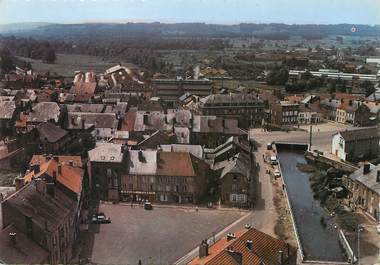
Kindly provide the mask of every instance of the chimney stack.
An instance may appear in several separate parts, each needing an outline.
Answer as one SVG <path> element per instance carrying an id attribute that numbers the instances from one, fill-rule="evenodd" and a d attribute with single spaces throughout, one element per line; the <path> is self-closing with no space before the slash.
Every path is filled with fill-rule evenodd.
<path id="1" fill-rule="evenodd" d="M 24 185 L 25 184 L 24 179 L 25 178 L 18 177 L 15 179 L 15 183 L 16 191 L 20 190 Z"/>
<path id="2" fill-rule="evenodd" d="M 16 238 L 17 234 L 14 232 L 10 232 L 9 234 L 9 238 L 12 245 L 16 245 L 17 241 Z"/>
<path id="3" fill-rule="evenodd" d="M 232 240 L 235 239 L 236 239 L 236 238 L 235 234 L 231 233 L 228 233 L 227 236 L 227 242 Z"/>
<path id="4" fill-rule="evenodd" d="M 251 240 L 247 240 L 246 242 L 246 246 L 249 251 L 252 251 L 253 249 L 253 241 Z"/>
<path id="5" fill-rule="evenodd" d="M 206 240 L 202 240 L 202 242 L 199 246 L 199 258 L 202 258 L 208 256 L 209 253 L 208 252 L 209 246 Z"/>
<path id="6" fill-rule="evenodd" d="M 279 253 L 279 263 L 280 265 L 284 265 L 284 254 L 282 250 L 280 250 Z"/>
<path id="7" fill-rule="evenodd" d="M 370 164 L 367 162 L 365 162 L 363 168 L 363 173 L 364 175 L 369 173 L 370 171 Z"/>
<path id="8" fill-rule="evenodd" d="M 37 178 L 36 180 L 35 178 L 35 183 L 36 189 L 37 191 L 43 194 L 46 194 L 46 184 L 45 180 L 41 178 Z"/>
<path id="9" fill-rule="evenodd" d="M 33 164 L 33 168 L 34 174 L 38 174 L 40 171 L 40 165 L 39 164 L 35 164 L 34 166 Z"/>
<path id="10" fill-rule="evenodd" d="M 62 166 L 59 162 L 58 167 L 58 175 L 62 175 Z"/>
<path id="11" fill-rule="evenodd" d="M 55 184 L 53 183 L 46 183 L 46 193 L 52 197 L 54 198 L 55 196 Z"/>

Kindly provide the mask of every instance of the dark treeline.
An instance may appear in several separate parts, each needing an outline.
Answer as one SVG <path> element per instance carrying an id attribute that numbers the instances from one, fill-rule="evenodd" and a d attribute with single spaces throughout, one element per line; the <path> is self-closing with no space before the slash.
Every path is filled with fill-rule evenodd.
<path id="1" fill-rule="evenodd" d="M 273 39 L 274 36 L 281 36 L 281 39 L 286 39 L 293 36 L 300 36 L 306 39 L 310 39 L 323 38 L 332 35 L 361 36 L 380 36 L 380 25 L 371 26 L 367 25 L 340 24 L 330 25 L 320 25 L 316 24 L 300 25 L 292 25 L 276 23 L 262 24 L 245 23 L 234 25 L 223 25 L 199 23 L 182 23 L 168 24 L 158 23 L 127 23 L 123 24 L 105 23 L 75 24 L 57 24 L 37 25 L 33 28 L 27 24 L 23 26 L 24 30 L 20 27 L 16 31 L 12 25 L 0 27 L 1 31 L 11 34 L 20 34 L 20 36 L 29 36 L 38 38 L 53 39 L 57 39 L 69 41 L 75 41 L 83 37 L 97 41 L 103 39 L 116 39 L 126 41 L 133 39 L 156 39 L 155 44 L 161 45 L 165 46 L 165 38 L 169 37 L 182 38 L 218 38 L 231 37 L 254 36 L 264 39 Z M 351 31 L 352 27 L 356 28 L 355 32 Z"/>

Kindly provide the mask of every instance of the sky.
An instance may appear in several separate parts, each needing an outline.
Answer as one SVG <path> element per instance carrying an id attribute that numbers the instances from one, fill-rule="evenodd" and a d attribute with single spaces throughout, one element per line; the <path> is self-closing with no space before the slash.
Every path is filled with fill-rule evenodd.
<path id="1" fill-rule="evenodd" d="M 198 22 L 228 24 L 236 24 L 244 22 L 261 23 L 313 24 L 335 24 L 339 23 L 358 24 L 380 24 L 380 0 L 0 0 L 0 24 L 27 22 L 79 23 L 98 22 L 164 22 L 168 23 L 187 22 Z"/>

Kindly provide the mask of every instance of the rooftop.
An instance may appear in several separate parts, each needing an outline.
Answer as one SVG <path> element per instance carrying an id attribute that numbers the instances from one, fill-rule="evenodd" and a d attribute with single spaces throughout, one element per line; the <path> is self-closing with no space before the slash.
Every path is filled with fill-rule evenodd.
<path id="1" fill-rule="evenodd" d="M 259 265 L 263 264 L 270 265 L 277 265 L 279 258 L 279 251 L 283 251 L 284 261 L 296 255 L 296 250 L 284 241 L 277 239 L 253 228 L 247 230 L 236 234 L 236 238 L 229 241 L 225 238 L 221 239 L 209 248 L 209 255 L 202 258 L 195 258 L 189 265 L 233 265 L 237 264 L 246 265 Z M 247 241 L 251 242 L 252 246 L 252 251 L 247 246 Z"/>
<path id="2" fill-rule="evenodd" d="M 0 262 L 7 264 L 42 264 L 48 262 L 49 253 L 37 244 L 27 236 L 12 225 L 7 226 L 7 227 L 0 231 Z M 16 238 L 16 242 L 12 243 L 10 239 L 10 233 L 15 233 Z"/>
<path id="3" fill-rule="evenodd" d="M 351 130 L 347 130 L 338 132 L 345 140 L 345 141 L 349 141 L 360 140 L 365 139 L 376 138 L 380 137 L 379 130 L 377 127 L 366 127 L 368 128 L 355 129 Z"/>
<path id="4" fill-rule="evenodd" d="M 121 163 L 123 160 L 124 155 L 123 150 L 124 146 L 120 144 L 106 143 L 98 143 L 96 147 L 88 152 L 90 162 L 106 162 Z"/>
<path id="5" fill-rule="evenodd" d="M 54 143 L 65 137 L 68 133 L 68 132 L 60 127 L 48 122 L 44 123 L 40 123 L 37 127 L 38 132 L 40 136 L 41 137 L 47 140 L 47 142 L 52 143 Z"/>

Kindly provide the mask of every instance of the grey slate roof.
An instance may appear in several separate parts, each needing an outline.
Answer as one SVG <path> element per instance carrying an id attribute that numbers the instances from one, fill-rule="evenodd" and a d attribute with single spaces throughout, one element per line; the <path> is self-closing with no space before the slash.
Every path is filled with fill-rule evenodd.
<path id="1" fill-rule="evenodd" d="M 361 140 L 365 139 L 376 138 L 380 137 L 379 130 L 377 127 L 372 127 L 368 128 L 365 128 L 350 130 L 343 131 L 339 132 L 341 135 L 345 140 L 346 141 Z"/>
<path id="2" fill-rule="evenodd" d="M 54 143 L 58 141 L 67 135 L 68 133 L 67 131 L 51 123 L 47 122 L 48 123 L 42 123 L 37 126 L 37 129 L 41 137 L 45 138 L 49 143 Z"/>
<path id="3" fill-rule="evenodd" d="M 377 172 L 380 171 L 380 165 L 374 166 L 376 165 L 370 164 L 370 172 L 366 174 L 363 174 L 363 166 L 354 172 L 349 176 L 350 179 L 355 180 L 361 183 L 368 188 L 380 195 L 380 182 L 377 182 Z"/>

